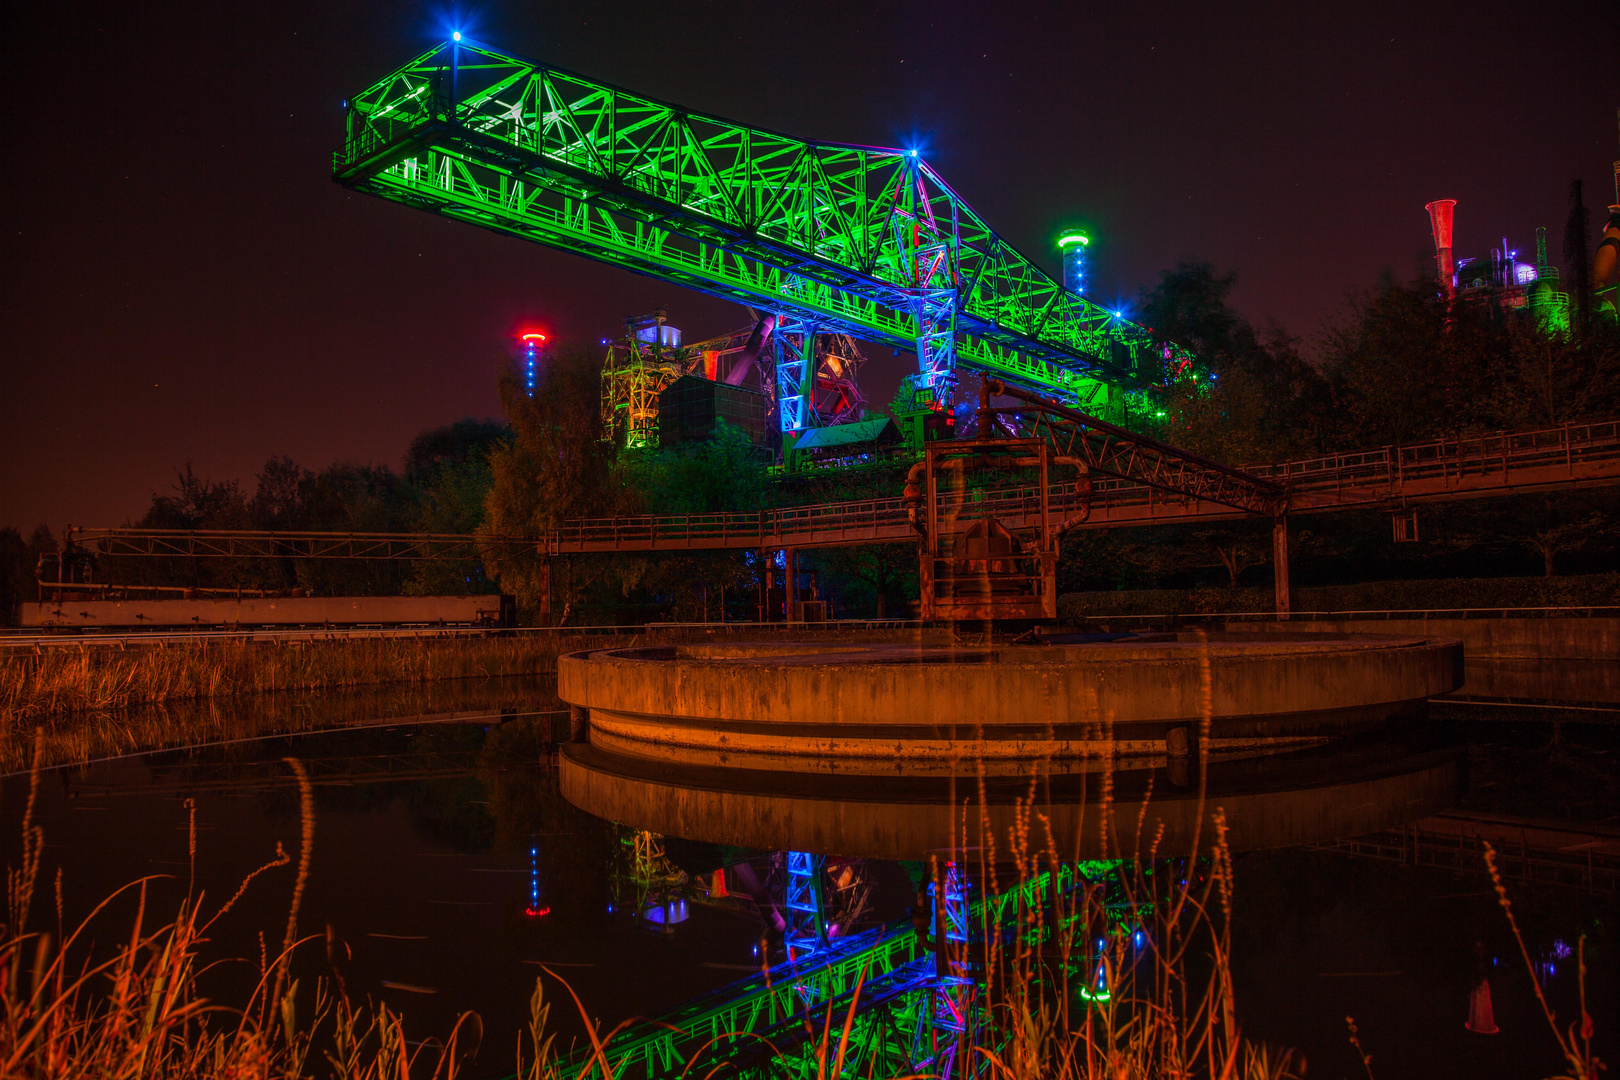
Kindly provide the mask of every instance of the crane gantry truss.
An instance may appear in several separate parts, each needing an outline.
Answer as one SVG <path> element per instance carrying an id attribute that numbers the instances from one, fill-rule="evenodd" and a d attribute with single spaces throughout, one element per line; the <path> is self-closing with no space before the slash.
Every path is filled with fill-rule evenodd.
<path id="1" fill-rule="evenodd" d="M 957 364 L 1102 412 L 1113 392 L 1158 381 L 1165 362 L 1182 354 L 1155 343 L 1145 329 L 1066 289 L 999 235 L 913 151 L 813 142 L 705 115 L 462 39 L 438 45 L 347 101 L 346 138 L 334 158 L 334 179 L 348 187 L 673 282 L 776 314 L 784 328 L 846 334 L 918 353 L 920 385 L 939 393 L 951 386 Z M 804 375 L 778 363 L 778 382 Z M 794 410 L 783 407 L 784 426 L 794 421 Z"/>

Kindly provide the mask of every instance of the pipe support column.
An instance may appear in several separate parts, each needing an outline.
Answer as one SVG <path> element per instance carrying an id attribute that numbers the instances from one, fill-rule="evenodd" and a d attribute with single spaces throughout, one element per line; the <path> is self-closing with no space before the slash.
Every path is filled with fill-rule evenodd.
<path id="1" fill-rule="evenodd" d="M 1279 515 L 1274 518 L 1273 539 L 1273 554 L 1275 603 L 1277 618 L 1281 621 L 1289 620 L 1291 611 L 1289 554 L 1287 520 L 1286 515 Z"/>

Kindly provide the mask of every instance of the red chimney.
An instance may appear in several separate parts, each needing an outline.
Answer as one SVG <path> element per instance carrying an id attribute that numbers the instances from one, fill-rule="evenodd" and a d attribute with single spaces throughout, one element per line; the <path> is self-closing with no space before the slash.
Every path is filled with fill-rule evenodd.
<path id="1" fill-rule="evenodd" d="M 1436 249 L 1440 281 L 1448 299 L 1453 295 L 1454 288 L 1453 235 L 1453 209 L 1456 204 L 1456 199 L 1441 199 L 1425 205 L 1430 216 L 1432 233 Z"/>

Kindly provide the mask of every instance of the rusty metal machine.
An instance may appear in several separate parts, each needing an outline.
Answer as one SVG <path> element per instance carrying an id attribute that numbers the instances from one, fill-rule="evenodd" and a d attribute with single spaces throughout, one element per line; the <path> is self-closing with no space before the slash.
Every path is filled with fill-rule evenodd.
<path id="1" fill-rule="evenodd" d="M 908 474 L 905 496 L 909 519 L 920 538 L 921 617 L 926 620 L 1054 620 L 1057 616 L 1056 569 L 1060 536 L 1090 515 L 1091 470 L 1079 457 L 1055 452 L 1046 438 L 991 438 L 925 443 L 923 459 Z M 978 431 L 992 433 L 998 430 L 990 398 L 999 385 L 984 379 L 980 391 Z M 1059 486 L 1060 502 L 1054 506 L 1053 467 L 1072 472 L 1072 487 Z M 1002 480 L 1009 471 L 1024 482 L 1011 492 Z"/>

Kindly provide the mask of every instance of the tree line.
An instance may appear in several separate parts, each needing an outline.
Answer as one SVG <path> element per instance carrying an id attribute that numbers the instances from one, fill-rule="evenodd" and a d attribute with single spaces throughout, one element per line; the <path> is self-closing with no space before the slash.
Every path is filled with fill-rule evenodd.
<path id="1" fill-rule="evenodd" d="M 1573 333 L 1547 333 L 1524 314 L 1482 302 L 1447 302 L 1434 281 L 1382 281 L 1357 296 L 1310 340 L 1295 339 L 1273 324 L 1256 327 L 1230 305 L 1235 276 L 1196 261 L 1179 264 L 1138 297 L 1139 320 L 1199 356 L 1199 368 L 1156 395 L 1141 424 L 1158 438 L 1233 464 L 1260 464 L 1327 453 L 1620 416 L 1620 335 L 1611 323 L 1577 320 Z M 468 533 L 536 537 L 572 518 L 760 510 L 772 505 L 896 495 L 908 463 L 892 462 L 776 480 L 743 433 L 723 427 L 713 440 L 665 449 L 621 450 L 601 440 L 599 348 L 564 342 L 549 350 L 532 395 L 514 369 L 500 378 L 504 422 L 468 419 L 422 433 L 410 443 L 401 468 L 344 462 L 313 471 L 279 455 L 265 462 L 250 490 L 234 480 L 210 481 L 186 467 L 133 525 L 157 528 Z M 313 594 L 510 592 L 532 617 L 549 580 L 553 617 L 581 621 L 754 618 L 763 562 L 753 551 L 558 557 L 544 575 L 538 558 L 506 557 L 491 548 L 483 561 L 400 563 L 336 560 L 105 560 L 98 575 L 122 583 L 304 591 Z M 1295 532 L 1296 580 L 1307 585 L 1372 579 L 1574 572 L 1611 565 L 1619 504 L 1609 491 L 1464 502 L 1421 511 L 1417 542 L 1394 544 L 1387 515 L 1363 512 L 1302 519 Z M 1059 585 L 1064 591 L 1260 583 L 1268 578 L 1269 523 L 1079 531 L 1065 540 Z M 918 588 L 914 545 L 892 544 L 809 552 L 802 559 L 841 615 L 904 615 Z M 16 528 L 0 529 L 0 612 L 33 593 L 34 566 L 56 543 L 43 525 L 26 539 Z"/>

